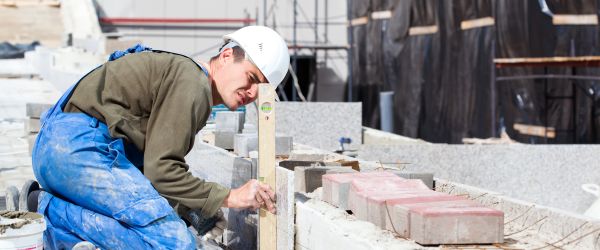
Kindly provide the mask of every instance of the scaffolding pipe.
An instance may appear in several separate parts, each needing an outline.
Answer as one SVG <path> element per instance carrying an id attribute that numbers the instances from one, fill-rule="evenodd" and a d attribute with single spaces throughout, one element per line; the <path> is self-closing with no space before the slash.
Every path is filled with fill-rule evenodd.
<path id="1" fill-rule="evenodd" d="M 297 0 L 294 0 L 293 3 L 293 46 L 297 48 Z M 294 59 L 293 57 L 292 65 L 294 72 L 297 72 L 297 49 L 294 49 Z M 296 101 L 296 90 L 293 86 L 292 89 L 292 101 Z"/>
<path id="2" fill-rule="evenodd" d="M 210 23 L 255 23 L 257 19 L 247 18 L 135 18 L 113 17 L 102 17 L 98 20 L 104 24 L 116 25 L 127 24 L 179 24 Z"/>
<path id="3" fill-rule="evenodd" d="M 381 130 L 392 133 L 394 132 L 393 109 L 393 99 L 394 91 L 384 91 L 380 93 L 380 104 L 379 102 L 380 110 L 380 114 Z"/>
<path id="4" fill-rule="evenodd" d="M 347 98 L 348 102 L 352 102 L 353 100 L 352 96 L 353 96 L 352 90 L 353 86 L 353 79 L 352 75 L 353 63 L 353 50 L 352 52 L 353 44 L 353 27 L 349 21 L 350 20 L 352 20 L 351 9 L 353 5 L 353 0 L 348 0 L 347 9 L 347 16 L 348 22 L 349 22 L 347 31 L 348 33 L 349 47 L 347 51 L 348 55 L 348 74 L 347 78 L 348 84 L 348 94 Z"/>
<path id="5" fill-rule="evenodd" d="M 263 0 L 263 26 L 267 26 L 267 0 Z"/>
<path id="6" fill-rule="evenodd" d="M 324 43 L 327 44 L 329 43 L 328 38 L 328 0 L 325 0 L 325 4 L 324 9 L 325 9 L 324 18 Z M 328 51 L 324 51 L 324 64 L 325 68 L 327 67 L 328 53 Z"/>

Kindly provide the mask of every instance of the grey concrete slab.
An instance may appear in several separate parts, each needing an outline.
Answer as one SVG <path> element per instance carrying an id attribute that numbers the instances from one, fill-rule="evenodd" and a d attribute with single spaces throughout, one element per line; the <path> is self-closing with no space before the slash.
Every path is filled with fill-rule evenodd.
<path id="1" fill-rule="evenodd" d="M 362 143 L 362 123 L 361 119 L 362 109 L 361 103 L 343 103 L 299 102 L 278 102 L 275 104 L 276 120 L 276 132 L 293 137 L 295 142 L 304 144 L 331 151 L 340 149 L 339 140 L 342 137 L 351 138 L 352 144 L 345 147 L 348 149 L 355 149 Z M 256 124 L 256 108 L 252 105 L 247 105 L 246 120 L 249 123 Z"/>
<path id="2" fill-rule="evenodd" d="M 296 249 L 309 250 L 321 250 L 338 249 L 353 250 L 376 249 L 427 249 L 427 247 L 422 246 L 412 241 L 396 237 L 392 232 L 380 229 L 372 223 L 358 220 L 353 216 L 322 201 L 315 199 L 296 202 L 296 226 L 295 245 Z"/>
<path id="3" fill-rule="evenodd" d="M 388 171 L 392 172 L 398 176 L 407 179 L 420 179 L 426 185 L 431 189 L 434 189 L 434 177 L 433 173 L 421 172 L 409 171 L 395 170 L 391 170 L 387 169 L 386 171 Z"/>
<path id="4" fill-rule="evenodd" d="M 500 193 L 450 181 L 440 179 L 436 179 L 436 191 L 463 196 L 487 206 L 503 211 L 505 216 L 505 224 L 504 228 L 505 242 L 502 246 L 506 249 L 542 249 L 550 246 L 561 249 L 595 249 L 600 248 L 600 221 L 578 214 L 513 198 L 508 197 Z"/>
<path id="5" fill-rule="evenodd" d="M 254 151 L 258 151 L 258 133 L 252 133 L 250 134 L 236 134 L 234 137 L 233 148 L 234 152 L 240 156 L 245 157 L 249 157 L 249 152 Z M 275 148 L 275 152 L 276 156 L 289 156 L 293 148 L 293 138 L 288 136 L 276 136 L 275 140 L 276 142 Z"/>
<path id="6" fill-rule="evenodd" d="M 214 140 L 215 146 L 216 146 L 221 148 L 230 150 L 234 149 L 234 138 L 236 134 L 236 132 L 232 131 L 214 131 L 214 135 L 215 141 Z"/>
<path id="7" fill-rule="evenodd" d="M 190 171 L 193 175 L 210 182 L 215 182 L 229 188 L 237 188 L 256 176 L 256 166 L 252 164 L 252 161 L 237 156 L 221 148 L 204 143 L 198 135 L 196 139 L 194 147 L 185 158 L 190 167 Z M 232 249 L 252 249 L 256 248 L 256 224 L 252 222 L 256 215 L 256 211 L 229 209 L 223 209 L 225 216 L 228 220 L 228 227 L 224 236 L 224 244 L 228 246 Z"/>
<path id="8" fill-rule="evenodd" d="M 223 111 L 215 113 L 215 130 L 220 131 L 240 133 L 243 129 L 245 117 L 243 112 L 235 111 Z"/>
<path id="9" fill-rule="evenodd" d="M 306 167 L 295 167 L 294 170 L 295 177 L 294 182 L 294 187 L 296 192 L 300 192 L 309 193 L 322 186 L 322 176 L 326 174 L 349 173 L 358 172 L 349 167 L 335 166 L 320 167 L 318 166 L 310 166 Z"/>
<path id="10" fill-rule="evenodd" d="M 405 171 L 433 172 L 436 177 L 504 193 L 507 196 L 543 205 L 578 213 L 582 213 L 594 202 L 595 198 L 582 190 L 581 185 L 587 183 L 600 183 L 600 163 L 597 159 L 600 145 L 525 145 L 521 144 L 505 145 L 459 145 L 431 144 L 429 145 L 388 145 L 384 146 L 368 145 L 363 145 L 358 152 L 358 157 L 362 159 L 387 162 L 401 162 Z"/>
<path id="11" fill-rule="evenodd" d="M 26 116 L 30 117 L 31 118 L 37 118 L 37 119 L 41 118 L 42 114 L 49 110 L 54 104 L 55 103 L 37 103 L 31 102 L 33 103 L 26 103 Z"/>
<path id="12" fill-rule="evenodd" d="M 276 167 L 276 186 L 277 200 L 276 204 L 277 208 L 277 250 L 294 250 L 294 238 L 295 232 L 294 228 L 295 224 L 294 222 L 295 216 L 294 205 L 295 201 L 294 194 L 294 172 L 281 167 Z"/>
<path id="13" fill-rule="evenodd" d="M 30 78 L 34 76 L 38 75 L 38 73 L 35 69 L 27 60 L 23 59 L 2 59 L 0 62 L 0 77 L 5 78 Z"/>
<path id="14" fill-rule="evenodd" d="M 39 133 L 41 126 L 40 119 L 34 118 L 29 118 L 25 123 L 25 133 Z"/>
<path id="15" fill-rule="evenodd" d="M 30 79 L 0 79 L 0 120 L 24 120 L 26 116 L 26 103 L 38 102 L 53 103 L 57 101 L 60 96 L 60 92 L 58 92 L 54 86 L 47 81 Z"/>

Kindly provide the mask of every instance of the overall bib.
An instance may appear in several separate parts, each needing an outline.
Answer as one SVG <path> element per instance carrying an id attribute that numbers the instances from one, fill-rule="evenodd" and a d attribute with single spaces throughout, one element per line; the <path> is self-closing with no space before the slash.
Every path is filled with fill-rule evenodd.
<path id="1" fill-rule="evenodd" d="M 143 154 L 136 149 L 127 148 L 123 140 L 112 138 L 106 124 L 93 117 L 83 113 L 65 113 L 63 110 L 78 82 L 70 88 L 50 110 L 43 115 L 41 129 L 35 143 L 32 154 L 33 171 L 38 181 L 45 191 L 40 194 L 38 212 L 45 216 L 47 228 L 44 234 L 44 247 L 52 249 L 71 249 L 73 245 L 83 240 L 88 241 L 102 249 L 195 249 L 196 245 L 194 237 L 185 224 L 168 203 L 153 187 L 137 166 L 141 166 L 139 159 L 143 159 Z M 135 53 L 150 50 L 142 46 L 138 45 L 125 51 L 117 51 L 110 56 L 109 60 L 115 60 L 129 53 Z"/>

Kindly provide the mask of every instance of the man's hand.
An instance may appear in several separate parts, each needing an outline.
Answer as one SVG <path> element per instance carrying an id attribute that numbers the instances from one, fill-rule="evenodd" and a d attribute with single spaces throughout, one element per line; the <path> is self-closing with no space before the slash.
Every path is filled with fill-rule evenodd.
<path id="1" fill-rule="evenodd" d="M 242 186 L 236 189 L 232 189 L 229 194 L 225 199 L 223 203 L 223 207 L 244 209 L 248 208 L 257 209 L 263 206 L 268 209 L 268 211 L 274 214 L 276 213 L 276 209 L 275 204 L 276 199 L 274 191 L 266 184 L 261 183 L 254 179 L 252 179 Z"/>
<path id="2" fill-rule="evenodd" d="M 213 240 L 222 235 L 223 235 L 224 230 L 227 226 L 227 221 L 224 216 L 224 215 L 220 208 L 214 216 L 218 218 L 216 223 L 215 226 L 204 235 L 203 238 L 208 239 L 213 239 Z"/>

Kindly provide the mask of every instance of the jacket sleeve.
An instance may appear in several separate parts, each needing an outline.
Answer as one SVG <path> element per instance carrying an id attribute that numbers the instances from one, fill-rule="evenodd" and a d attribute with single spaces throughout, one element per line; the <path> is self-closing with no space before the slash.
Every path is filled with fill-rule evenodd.
<path id="1" fill-rule="evenodd" d="M 156 190 L 164 197 L 192 209 L 201 209 L 202 214 L 211 218 L 221 206 L 225 197 L 229 194 L 230 190 L 216 183 L 207 182 L 194 176 L 188 171 L 189 167 L 186 163 L 184 157 L 192 149 L 195 135 L 203 126 L 212 104 L 212 98 L 207 78 L 193 62 L 180 62 L 170 66 L 163 77 L 163 81 L 156 91 L 147 125 L 144 159 L 144 175 L 149 179 Z"/>

